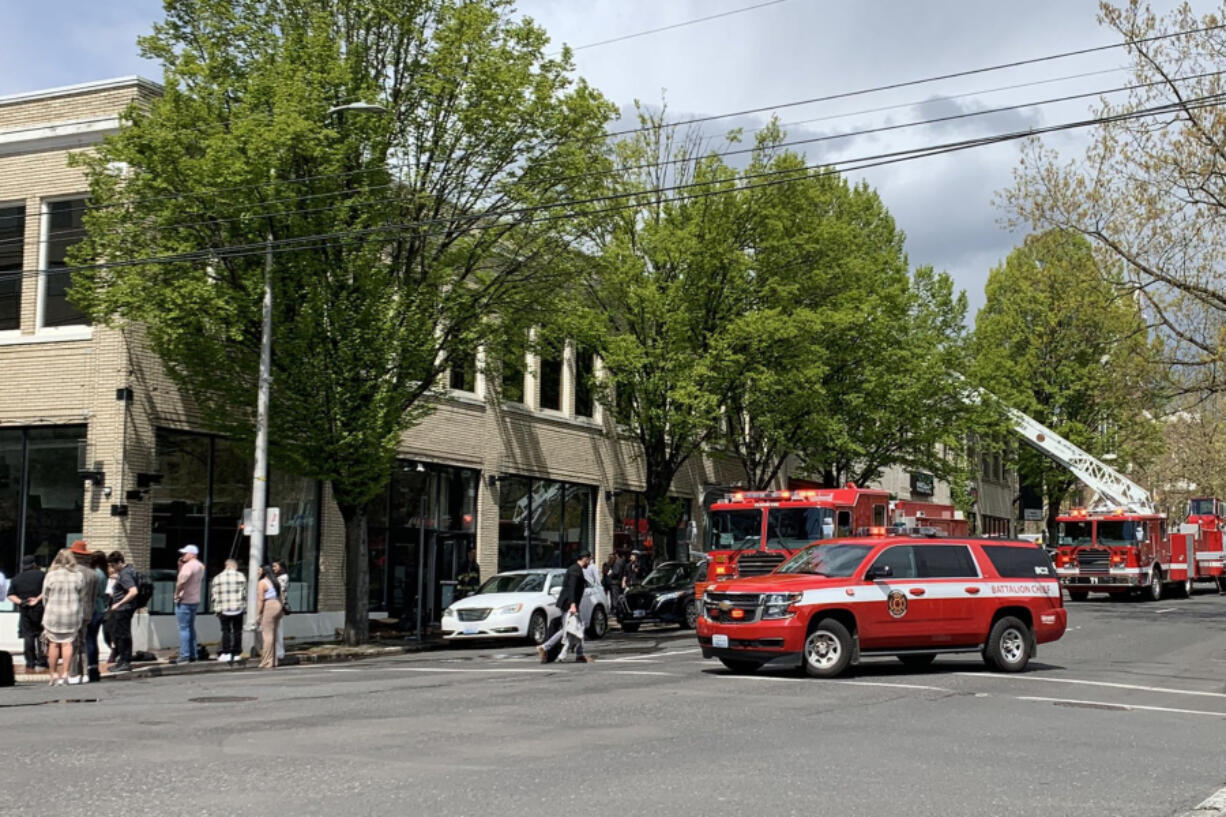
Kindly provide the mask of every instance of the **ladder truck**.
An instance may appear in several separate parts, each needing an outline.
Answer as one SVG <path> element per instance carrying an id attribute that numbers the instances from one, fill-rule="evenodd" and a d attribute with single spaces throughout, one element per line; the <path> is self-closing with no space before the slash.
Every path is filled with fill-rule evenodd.
<path id="1" fill-rule="evenodd" d="M 1075 508 L 1059 518 L 1054 564 L 1061 583 L 1073 601 L 1083 600 L 1093 591 L 1120 597 L 1138 594 L 1149 600 L 1160 600 L 1167 591 L 1186 598 L 1191 594 L 1194 581 L 1215 579 L 1223 574 L 1223 503 L 1215 498 L 1195 498 L 1190 501 L 1188 519 L 1175 530 L 1168 530 L 1167 517 L 1158 512 L 1150 494 L 1138 484 L 1022 412 L 1004 406 L 1014 431 L 1033 447 L 1067 469 L 1095 493 L 1089 508 Z"/>

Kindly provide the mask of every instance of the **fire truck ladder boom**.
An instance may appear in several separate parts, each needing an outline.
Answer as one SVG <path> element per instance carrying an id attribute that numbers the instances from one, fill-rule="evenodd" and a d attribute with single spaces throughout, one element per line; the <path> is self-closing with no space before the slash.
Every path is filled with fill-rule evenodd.
<path id="1" fill-rule="evenodd" d="M 1134 513 L 1155 513 L 1155 507 L 1151 496 L 1146 490 L 1111 467 L 1022 412 L 1002 404 L 1013 425 L 1013 429 L 1034 448 L 1067 469 L 1097 495 L 1097 502 L 1092 503 L 1099 507 L 1124 508 Z"/>

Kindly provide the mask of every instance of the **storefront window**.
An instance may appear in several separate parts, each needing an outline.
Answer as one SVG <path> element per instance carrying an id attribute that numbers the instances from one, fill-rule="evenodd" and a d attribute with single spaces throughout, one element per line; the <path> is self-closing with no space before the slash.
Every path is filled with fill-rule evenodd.
<path id="1" fill-rule="evenodd" d="M 499 528 L 499 570 L 567 566 L 579 551 L 590 550 L 595 489 L 589 486 L 519 477 L 506 477 L 499 484 L 500 523 Z"/>
<path id="2" fill-rule="evenodd" d="M 11 576 L 17 573 L 22 555 L 34 554 L 43 566 L 48 565 L 56 552 L 82 536 L 84 491 L 82 479 L 77 467 L 78 444 L 87 434 L 86 426 L 52 426 L 23 429 L 0 429 L 0 570 Z"/>
<path id="3" fill-rule="evenodd" d="M 677 504 L 679 509 L 678 522 L 658 548 L 650 527 L 645 495 L 639 492 L 623 491 L 614 498 L 614 549 L 621 551 L 637 549 L 655 558 L 678 558 L 688 560 L 688 548 L 692 544 L 690 540 L 691 500 L 680 497 L 670 497 L 670 501 Z"/>
<path id="4" fill-rule="evenodd" d="M 250 507 L 251 461 L 244 446 L 226 438 L 167 430 L 157 430 L 157 470 L 163 481 L 152 490 L 153 519 L 150 558 L 150 576 L 156 588 L 149 609 L 156 613 L 173 613 L 173 594 L 180 549 L 189 543 L 197 546 L 206 569 L 206 583 L 223 570 L 226 559 L 236 559 L 243 574 L 248 571 L 249 539 L 240 531 L 244 509 Z M 318 574 L 318 482 L 291 476 L 274 467 L 269 472 L 268 506 L 280 508 L 280 534 L 265 538 L 266 560 L 283 559 L 291 576 L 290 603 L 295 612 L 315 611 Z M 208 610 L 207 593 L 203 594 L 201 610 Z"/>
<path id="5" fill-rule="evenodd" d="M 24 452 L 24 432 L 19 429 L 0 429 L 0 571 L 9 576 L 15 575 L 20 562 L 19 538 L 23 504 L 22 499 L 22 480 Z"/>

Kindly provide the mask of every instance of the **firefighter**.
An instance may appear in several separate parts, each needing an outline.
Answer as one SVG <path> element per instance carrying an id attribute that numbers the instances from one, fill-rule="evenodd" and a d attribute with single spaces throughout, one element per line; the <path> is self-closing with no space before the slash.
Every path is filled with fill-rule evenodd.
<path id="1" fill-rule="evenodd" d="M 476 558 L 476 547 L 470 546 L 467 553 L 467 558 L 460 566 L 457 576 L 457 599 L 461 599 L 476 593 L 480 586 L 480 570 Z"/>

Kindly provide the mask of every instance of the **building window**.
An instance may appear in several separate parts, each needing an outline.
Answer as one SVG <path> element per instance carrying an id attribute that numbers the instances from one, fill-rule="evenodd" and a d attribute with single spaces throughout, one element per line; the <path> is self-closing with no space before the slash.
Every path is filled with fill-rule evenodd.
<path id="1" fill-rule="evenodd" d="M 231 440 L 209 435 L 160 429 L 156 432 L 157 470 L 163 481 L 151 491 L 153 517 L 149 566 L 155 592 L 148 609 L 156 613 L 173 613 L 173 594 L 180 548 L 190 543 L 197 546 L 206 569 L 206 582 L 223 570 L 226 559 L 235 558 L 245 574 L 249 556 L 249 540 L 240 529 L 244 510 L 250 506 L 252 464 L 248 448 Z M 290 576 L 290 604 L 293 611 L 310 612 L 316 609 L 318 577 L 318 526 L 319 484 L 272 468 L 269 475 L 267 505 L 280 508 L 280 534 L 266 537 L 266 561 L 283 560 Z M 207 609 L 208 599 L 202 596 L 203 609 Z"/>
<path id="2" fill-rule="evenodd" d="M 595 491 L 593 487 L 555 481 L 508 476 L 499 483 L 499 571 L 544 567 L 564 567 L 573 562 L 578 553 L 591 548 Z"/>
<path id="3" fill-rule="evenodd" d="M 453 390 L 476 393 L 476 376 L 477 366 L 475 353 L 457 355 L 452 358 L 449 375 L 449 387 Z"/>
<path id="4" fill-rule="evenodd" d="M 554 345 L 550 344 L 544 347 L 541 351 L 539 366 L 539 390 L 540 408 L 560 411 L 562 407 L 562 392 L 563 348 L 561 344 Z"/>
<path id="5" fill-rule="evenodd" d="M 513 338 L 503 352 L 501 363 L 501 400 L 510 402 L 523 403 L 525 398 L 526 348 L 524 339 L 521 335 L 517 340 Z"/>
<path id="6" fill-rule="evenodd" d="M 575 415 L 583 417 L 593 417 L 595 404 L 593 391 L 595 372 L 595 354 L 578 346 L 575 352 Z"/>
<path id="7" fill-rule="evenodd" d="M 91 322 L 69 299 L 72 282 L 72 272 L 68 271 L 67 256 L 69 249 L 84 238 L 82 218 L 85 207 L 84 198 L 64 201 L 49 202 L 46 206 L 47 229 L 46 242 L 46 262 L 44 276 L 42 327 L 56 327 L 70 325 L 87 325 Z"/>
<path id="8" fill-rule="evenodd" d="M 21 287 L 24 258 L 23 251 L 25 228 L 25 211 L 23 206 L 0 208 L 0 331 L 20 329 L 21 295 Z"/>
<path id="9" fill-rule="evenodd" d="M 78 449 L 87 432 L 86 425 L 0 429 L 0 571 L 14 576 L 23 555 L 34 555 L 45 568 L 57 552 L 82 536 L 84 491 L 82 478 L 78 472 Z"/>

